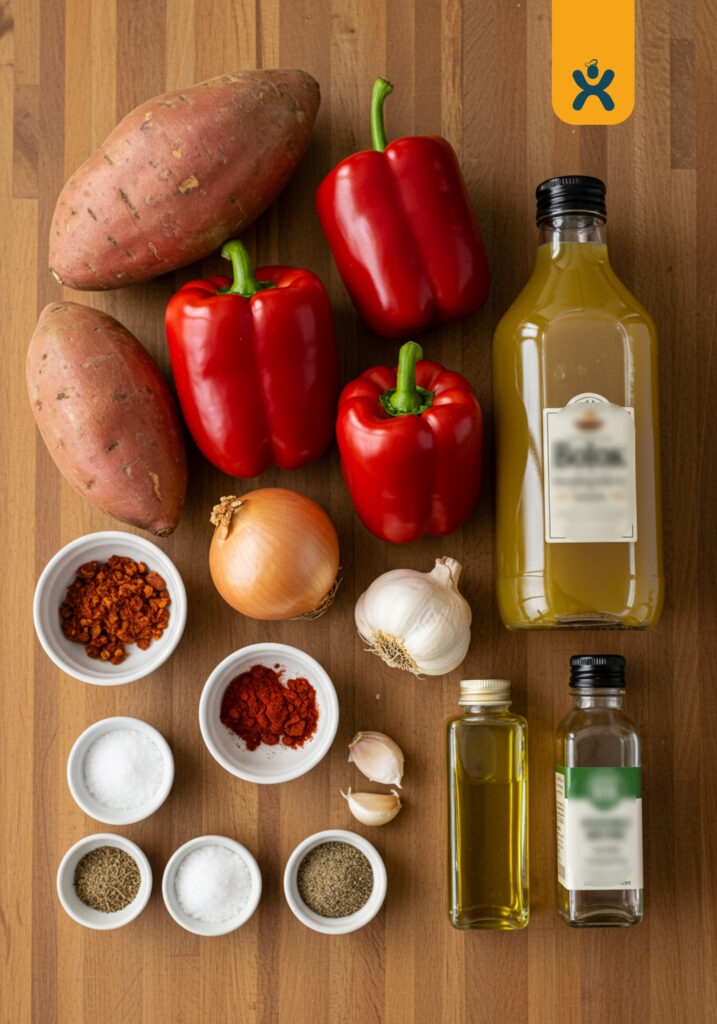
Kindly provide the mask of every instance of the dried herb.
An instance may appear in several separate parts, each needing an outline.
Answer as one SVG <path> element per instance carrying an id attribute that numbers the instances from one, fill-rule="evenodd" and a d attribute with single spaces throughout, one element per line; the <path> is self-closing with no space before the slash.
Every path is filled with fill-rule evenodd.
<path id="1" fill-rule="evenodd" d="M 297 872 L 297 883 L 300 896 L 309 909 L 325 917 L 332 918 L 344 917 L 355 912 L 365 905 L 373 891 L 374 877 L 370 863 L 366 856 L 353 845 L 345 842 L 329 841 L 312 848 L 303 859 Z"/>
<path id="2" fill-rule="evenodd" d="M 74 876 L 74 885 L 77 895 L 85 904 L 94 909 L 106 913 L 111 913 L 121 910 L 135 899 L 139 890 L 141 878 L 137 863 L 127 852 L 119 848 L 107 846 L 100 846 L 82 857 L 76 866 Z"/>

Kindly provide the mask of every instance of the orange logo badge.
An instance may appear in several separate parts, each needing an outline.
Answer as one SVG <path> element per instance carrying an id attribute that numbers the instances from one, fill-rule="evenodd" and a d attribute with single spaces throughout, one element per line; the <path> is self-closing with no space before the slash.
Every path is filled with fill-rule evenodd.
<path id="1" fill-rule="evenodd" d="M 552 0 L 552 103 L 556 115 L 566 123 L 578 125 L 616 124 L 626 119 L 633 110 L 635 90 L 635 7 L 633 0 Z"/>

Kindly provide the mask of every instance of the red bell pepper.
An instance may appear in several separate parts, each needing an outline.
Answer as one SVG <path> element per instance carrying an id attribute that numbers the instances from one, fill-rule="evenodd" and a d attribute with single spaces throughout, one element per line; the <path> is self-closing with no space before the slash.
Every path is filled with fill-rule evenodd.
<path id="1" fill-rule="evenodd" d="M 320 279 L 310 271 L 279 266 L 261 268 L 254 273 L 248 254 L 242 243 L 235 240 L 224 244 L 222 255 L 233 262 L 234 280 L 221 276 L 187 282 L 169 301 L 165 321 L 171 361 L 180 405 L 190 433 L 203 454 L 224 473 L 243 478 L 257 477 L 272 463 L 283 469 L 301 468 L 322 456 L 332 439 L 339 380 L 339 369 L 330 302 Z"/>
<path id="2" fill-rule="evenodd" d="M 462 319 L 477 311 L 487 299 L 489 272 L 485 250 L 455 152 L 445 139 L 435 135 L 399 138 L 387 145 L 383 122 L 383 102 L 394 86 L 380 78 L 374 85 L 371 115 L 373 150 L 362 151 L 344 160 L 324 178 L 317 189 L 316 204 L 319 218 L 345 285 L 359 313 L 375 332 L 389 338 L 416 334 L 432 324 Z"/>
<path id="3" fill-rule="evenodd" d="M 356 510 L 364 525 L 376 536 L 398 543 L 416 540 L 424 534 L 443 536 L 460 527 L 470 515 L 479 494 L 482 466 L 482 413 L 473 389 L 465 378 L 429 360 L 416 361 L 422 356 L 422 348 L 413 341 L 402 345 L 397 370 L 383 365 L 369 370 L 343 388 L 339 401 L 337 436 L 343 474 Z"/>

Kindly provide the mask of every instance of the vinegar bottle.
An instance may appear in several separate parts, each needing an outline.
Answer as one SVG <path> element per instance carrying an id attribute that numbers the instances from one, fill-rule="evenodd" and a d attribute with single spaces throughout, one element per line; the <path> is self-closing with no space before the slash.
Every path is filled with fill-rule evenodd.
<path id="1" fill-rule="evenodd" d="M 657 347 L 653 320 L 615 275 L 609 262 L 605 236 L 605 186 L 596 178 L 573 176 L 549 179 L 537 187 L 539 238 L 534 274 L 496 328 L 493 355 L 497 496 L 497 598 L 502 619 L 509 628 L 646 628 L 658 621 L 663 599 L 658 432 Z"/>
<path id="2" fill-rule="evenodd" d="M 643 912 L 642 820 L 640 744 L 635 726 L 623 711 L 625 659 L 619 655 L 571 657 L 571 681 L 573 708 L 558 727 L 556 742 L 556 786 L 559 914 L 572 926 L 628 926 L 640 923 Z"/>
<path id="3" fill-rule="evenodd" d="M 465 708 L 463 714 L 449 721 L 447 728 L 449 887 L 449 916 L 451 924 L 458 929 L 479 928 L 509 930 L 522 928 L 529 922 L 528 883 L 527 725 L 525 719 L 510 712 L 510 683 L 502 680 L 473 680 L 461 682 L 459 703 Z"/>

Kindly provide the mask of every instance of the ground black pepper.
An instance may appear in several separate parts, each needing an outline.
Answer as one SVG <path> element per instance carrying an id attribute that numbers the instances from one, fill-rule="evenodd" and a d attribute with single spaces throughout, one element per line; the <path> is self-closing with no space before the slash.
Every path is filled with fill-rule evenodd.
<path id="1" fill-rule="evenodd" d="M 107 913 L 119 911 L 132 902 L 138 894 L 141 878 L 137 863 L 127 852 L 117 847 L 101 846 L 91 851 L 80 859 L 75 868 L 74 877 L 75 890 L 80 900 L 93 909 Z"/>
<path id="2" fill-rule="evenodd" d="M 297 875 L 297 883 L 300 896 L 309 909 L 325 917 L 332 918 L 344 917 L 357 911 L 367 903 L 373 889 L 374 877 L 370 862 L 362 852 L 350 843 L 330 840 L 315 847 L 309 851 L 300 864 Z"/>

